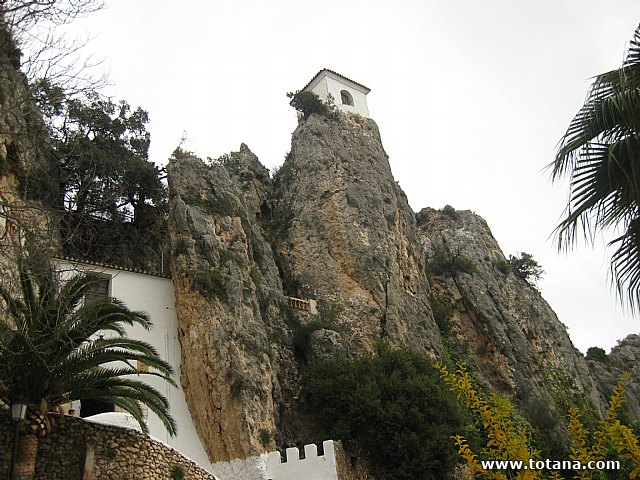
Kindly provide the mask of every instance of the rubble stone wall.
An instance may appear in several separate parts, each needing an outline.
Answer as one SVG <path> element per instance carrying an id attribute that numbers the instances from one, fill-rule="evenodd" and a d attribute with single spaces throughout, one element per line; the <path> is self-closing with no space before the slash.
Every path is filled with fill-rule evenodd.
<path id="1" fill-rule="evenodd" d="M 79 418 L 65 417 L 64 422 L 58 422 L 53 431 L 40 440 L 38 451 L 35 480 L 122 480 L 134 478 L 140 480 L 159 480 L 181 478 L 177 472 L 184 472 L 184 478 L 196 480 L 213 480 L 217 478 L 180 453 L 167 445 L 135 430 L 92 423 Z M 11 458 L 12 430 L 9 415 L 6 413 L 0 416 L 0 478 L 6 478 Z"/>

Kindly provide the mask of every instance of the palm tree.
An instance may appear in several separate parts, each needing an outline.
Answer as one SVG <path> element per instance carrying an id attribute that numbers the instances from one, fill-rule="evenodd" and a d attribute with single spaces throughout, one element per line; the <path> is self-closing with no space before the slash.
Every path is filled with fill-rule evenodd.
<path id="1" fill-rule="evenodd" d="M 570 181 L 570 194 L 565 217 L 555 230 L 560 248 L 572 248 L 581 233 L 585 240 L 593 241 L 596 232 L 608 230 L 615 236 L 608 244 L 616 249 L 611 258 L 612 278 L 622 299 L 626 298 L 633 311 L 639 307 L 640 293 L 640 25 L 636 30 L 624 63 L 621 68 L 596 76 L 585 103 L 573 119 L 561 140 L 555 160 L 551 165 L 553 181 L 569 175 Z"/>
<path id="2" fill-rule="evenodd" d="M 148 330 L 152 325 L 146 313 L 128 309 L 122 302 L 114 298 L 105 298 L 84 302 L 85 293 L 99 285 L 100 277 L 90 273 L 78 273 L 62 282 L 49 260 L 33 253 L 20 259 L 18 263 L 16 285 L 0 285 L 0 297 L 3 301 L 0 322 L 0 386 L 9 400 L 19 397 L 28 401 L 30 414 L 42 417 L 56 407 L 77 399 L 89 399 L 109 402 L 130 413 L 139 423 L 143 431 L 148 432 L 141 405 L 145 405 L 159 417 L 171 435 L 176 434 L 176 425 L 169 413 L 169 402 L 162 394 L 138 378 L 141 374 L 158 376 L 174 385 L 172 367 L 160 358 L 156 350 L 147 343 L 126 337 L 124 329 L 125 325 L 141 325 Z M 28 475 L 20 478 L 32 478 L 35 471 L 35 457 L 39 438 L 29 431 L 22 435 L 16 471 Z M 138 371 L 138 361 L 152 368 L 149 372 Z"/>

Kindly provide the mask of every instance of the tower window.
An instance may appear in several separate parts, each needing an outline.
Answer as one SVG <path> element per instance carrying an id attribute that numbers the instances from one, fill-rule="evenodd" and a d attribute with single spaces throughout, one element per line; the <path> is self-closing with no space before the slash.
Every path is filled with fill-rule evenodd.
<path id="1" fill-rule="evenodd" d="M 341 96 L 341 100 L 342 104 L 347 105 L 353 106 L 354 104 L 352 95 L 347 91 L 345 90 L 340 91 Z"/>

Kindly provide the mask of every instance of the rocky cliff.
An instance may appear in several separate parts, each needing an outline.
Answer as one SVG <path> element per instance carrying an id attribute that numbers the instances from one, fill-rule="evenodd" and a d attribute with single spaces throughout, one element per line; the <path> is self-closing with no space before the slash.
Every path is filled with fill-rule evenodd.
<path id="1" fill-rule="evenodd" d="M 252 456 L 274 445 L 281 407 L 288 401 L 282 396 L 290 377 L 296 377 L 296 368 L 290 348 L 289 331 L 284 321 L 287 305 L 270 248 L 256 224 L 256 210 L 259 206 L 263 189 L 269 186 L 269 177 L 250 151 L 243 147 L 237 171 L 229 173 L 223 165 L 208 166 L 198 159 L 183 154 L 172 159 L 168 167 L 170 194 L 170 226 L 172 249 L 172 273 L 176 294 L 176 306 L 182 350 L 181 379 L 196 427 L 213 462 Z"/>
<path id="2" fill-rule="evenodd" d="M 614 387 L 623 377 L 627 372 L 630 376 L 626 384 L 627 390 L 624 407 L 630 419 L 640 419 L 640 335 L 632 334 L 619 341 L 618 345 L 614 346 L 608 355 L 588 355 L 588 365 L 602 395 L 606 398 L 610 397 Z"/>
<path id="3" fill-rule="evenodd" d="M 7 260 L 11 263 L 15 256 L 13 251 L 6 251 L 18 237 L 18 231 L 24 237 L 28 235 L 32 242 L 39 241 L 41 248 L 57 244 L 58 237 L 54 213 L 44 208 L 40 200 L 46 200 L 51 193 L 56 191 L 49 182 L 52 166 L 49 151 L 49 139 L 47 130 L 31 93 L 25 75 L 19 71 L 21 53 L 0 18 L 0 232 L 1 264 Z"/>
<path id="4" fill-rule="evenodd" d="M 183 355 L 182 381 L 196 424 L 213 461 L 245 457 L 303 436 L 300 419 L 292 419 L 302 370 L 310 358 L 366 355 L 379 340 L 421 351 L 434 358 L 468 362 L 488 388 L 511 397 L 540 429 L 562 434 L 558 420 L 572 401 L 597 411 L 604 403 L 582 355 L 573 347 L 565 329 L 534 286 L 504 268 L 508 263 L 483 219 L 469 212 L 446 213 L 426 208 L 416 217 L 393 176 L 374 121 L 348 113 L 335 119 L 317 115 L 301 120 L 293 135 L 290 153 L 273 178 L 244 144 L 233 161 L 206 163 L 178 152 L 169 164 L 170 208 L 173 274 Z M 290 297 L 318 301 L 317 315 L 289 308 Z"/>
<path id="5" fill-rule="evenodd" d="M 291 151 L 278 174 L 274 194 L 276 207 L 274 215 L 284 221 L 275 241 L 278 261 L 292 295 L 317 298 L 321 308 L 337 307 L 341 312 L 335 322 L 340 334 L 340 341 L 351 355 L 371 351 L 376 341 L 386 339 L 395 345 L 405 345 L 437 356 L 444 352 L 428 301 L 429 291 L 413 213 L 402 190 L 394 180 L 375 122 L 357 115 L 341 115 L 337 121 L 316 114 L 300 123 L 293 135 Z"/>
<path id="6" fill-rule="evenodd" d="M 492 390 L 501 392 L 514 399 L 534 423 L 541 421 L 549 426 L 551 419 L 565 413 L 568 406 L 577 403 L 585 407 L 602 411 L 604 404 L 582 354 L 572 344 L 564 326 L 532 283 L 515 274 L 483 219 L 469 211 L 437 210 L 427 208 L 418 213 L 420 237 L 431 275 L 433 290 L 432 303 L 436 312 L 437 321 L 452 355 L 457 359 L 472 362 Z"/>

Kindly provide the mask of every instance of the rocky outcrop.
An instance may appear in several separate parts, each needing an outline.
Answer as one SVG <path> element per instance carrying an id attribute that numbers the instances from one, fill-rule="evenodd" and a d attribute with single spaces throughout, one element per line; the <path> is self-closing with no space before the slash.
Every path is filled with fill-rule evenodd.
<path id="1" fill-rule="evenodd" d="M 49 173 L 49 163 L 46 154 L 49 143 L 48 133 L 30 90 L 25 75 L 19 71 L 20 52 L 0 18 L 0 194 L 5 202 L 14 200 L 15 196 L 23 197 L 27 192 L 32 196 L 38 197 L 46 194 L 46 178 Z"/>
<path id="2" fill-rule="evenodd" d="M 21 54 L 0 17 L 0 239 L 0 264 L 9 271 L 13 271 L 18 253 L 23 247 L 25 238 L 39 250 L 54 249 L 60 242 L 56 214 L 45 206 L 58 189 L 51 182 L 51 157 L 48 153 L 50 143 L 47 130 L 30 90 L 26 77 L 19 69 Z"/>
<path id="3" fill-rule="evenodd" d="M 168 167 L 170 194 L 170 226 L 172 250 L 172 269 L 182 354 L 181 380 L 194 422 L 212 462 L 249 457 L 275 445 L 281 408 L 289 401 L 283 391 L 295 374 L 288 329 L 284 323 L 286 303 L 269 245 L 264 239 L 255 221 L 262 188 L 269 177 L 256 171 L 255 158 L 246 147 L 241 157 L 241 175 L 232 177 L 222 165 L 207 166 L 199 159 L 186 155 L 171 160 Z"/>
<path id="4" fill-rule="evenodd" d="M 429 286 L 424 275 L 424 266 L 417 235 L 414 216 L 404 193 L 394 180 L 375 122 L 357 115 L 341 115 L 337 121 L 316 114 L 302 120 L 293 135 L 291 151 L 277 175 L 275 186 L 274 238 L 282 276 L 286 279 L 285 287 L 290 295 L 317 298 L 320 311 L 338 307 L 341 313 L 334 319 L 341 343 L 351 355 L 371 351 L 376 341 L 385 339 L 396 345 L 408 346 L 435 356 L 444 352 L 428 303 Z"/>
<path id="5" fill-rule="evenodd" d="M 422 244 L 432 277 L 433 293 L 432 301 L 438 322 L 446 338 L 451 356 L 473 361 L 491 389 L 513 397 L 524 410 L 530 412 L 545 402 L 551 413 L 555 411 L 564 412 L 568 405 L 578 403 L 602 412 L 603 404 L 582 354 L 573 346 L 564 326 L 534 286 L 527 281 L 515 275 L 485 221 L 471 212 L 450 210 L 445 213 L 431 209 L 423 209 L 418 215 Z"/>
<path id="6" fill-rule="evenodd" d="M 632 334 L 619 341 L 618 345 L 614 346 L 609 354 L 605 356 L 593 356 L 587 355 L 587 362 L 592 373 L 597 381 L 599 390 L 605 398 L 610 398 L 613 389 L 627 372 L 630 376 L 626 383 L 625 408 L 632 419 L 640 419 L 640 335 Z"/>

